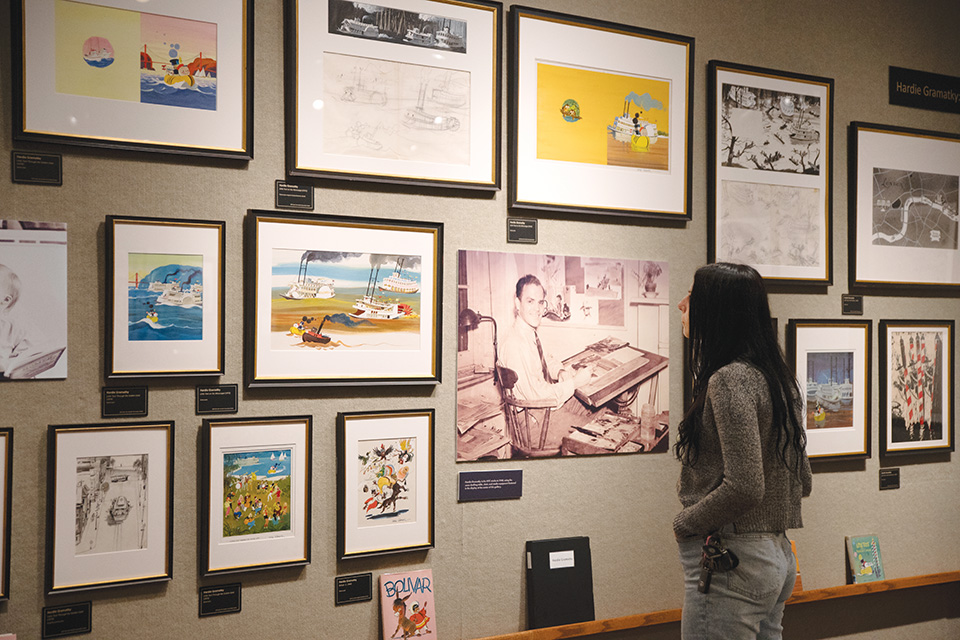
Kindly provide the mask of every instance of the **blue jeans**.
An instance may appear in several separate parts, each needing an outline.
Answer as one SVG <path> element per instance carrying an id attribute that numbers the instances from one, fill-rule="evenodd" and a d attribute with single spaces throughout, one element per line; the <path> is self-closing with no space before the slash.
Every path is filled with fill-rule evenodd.
<path id="1" fill-rule="evenodd" d="M 733 571 L 713 574 L 708 594 L 698 592 L 698 583 L 701 571 L 700 562 L 703 538 L 697 537 L 679 541 L 679 552 L 684 574 L 685 596 L 682 612 L 681 633 L 683 640 L 778 640 L 782 638 L 781 622 L 785 603 L 791 594 L 796 578 L 796 564 L 789 540 L 784 533 L 723 533 L 722 538 L 724 546 L 734 552 L 741 562 Z"/>

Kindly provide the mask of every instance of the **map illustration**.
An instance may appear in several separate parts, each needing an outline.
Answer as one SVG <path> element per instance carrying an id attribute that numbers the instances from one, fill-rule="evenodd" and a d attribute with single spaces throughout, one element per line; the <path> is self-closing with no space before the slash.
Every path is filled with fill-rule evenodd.
<path id="1" fill-rule="evenodd" d="M 958 250 L 958 185 L 960 178 L 956 176 L 893 169 L 873 168 L 873 210 L 872 245 Z"/>

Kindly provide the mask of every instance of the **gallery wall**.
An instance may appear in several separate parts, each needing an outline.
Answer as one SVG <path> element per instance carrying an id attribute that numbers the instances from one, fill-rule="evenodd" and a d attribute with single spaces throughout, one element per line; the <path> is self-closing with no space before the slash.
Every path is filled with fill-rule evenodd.
<path id="1" fill-rule="evenodd" d="M 913 7 L 891 0 L 839 3 L 823 0 L 798 3 L 623 0 L 530 2 L 538 7 L 695 37 L 692 221 L 682 223 L 568 214 L 542 217 L 536 246 L 506 245 L 507 194 L 315 180 L 316 213 L 444 222 L 442 360 L 440 385 L 248 390 L 243 387 L 244 285 L 243 222 L 247 209 L 274 209 L 274 181 L 285 177 L 283 1 L 257 0 L 255 17 L 254 160 L 246 162 L 13 142 L 11 34 L 0 28 L 0 173 L 8 176 L 11 149 L 62 153 L 63 185 L 58 187 L 0 183 L 0 219 L 66 222 L 68 231 L 69 374 L 65 380 L 10 382 L 0 385 L 0 426 L 14 428 L 11 598 L 0 604 L 0 631 L 40 638 L 41 608 L 90 599 L 93 603 L 94 638 L 142 638 L 259 636 L 281 630 L 291 637 L 379 638 L 379 602 L 334 606 L 335 576 L 431 568 L 437 590 L 435 616 L 443 638 L 478 638 L 525 629 L 524 542 L 540 538 L 590 536 L 597 618 L 608 618 L 680 607 L 683 589 L 671 524 L 679 505 L 674 492 L 680 465 L 669 453 L 481 463 L 456 463 L 457 250 L 461 249 L 653 260 L 669 263 L 671 311 L 684 294 L 695 271 L 707 258 L 706 64 L 715 59 L 835 78 L 832 220 L 833 285 L 801 291 L 778 287 L 770 299 L 782 336 L 789 318 L 841 318 L 841 294 L 847 293 L 847 124 L 858 121 L 960 133 L 960 115 L 888 105 L 887 73 L 890 65 L 960 76 L 959 10 L 954 0 L 929 0 Z M 171 582 L 45 597 L 48 424 L 99 423 L 106 321 L 104 219 L 107 214 L 226 220 L 226 336 L 224 383 L 241 384 L 239 417 L 313 415 L 312 562 L 307 566 L 208 579 L 198 573 L 198 516 L 201 418 L 194 413 L 194 381 L 149 380 L 149 418 L 176 422 L 173 573 Z M 815 463 L 813 495 L 804 501 L 804 528 L 795 532 L 805 589 L 825 588 L 845 583 L 844 535 L 878 533 L 887 577 L 903 577 L 958 569 L 960 550 L 951 541 L 959 523 L 960 470 L 955 455 L 946 453 L 880 459 L 876 324 L 881 319 L 959 319 L 960 304 L 955 296 L 864 295 L 864 318 L 874 320 L 871 423 L 873 456 L 867 460 Z M 436 409 L 435 549 L 340 562 L 336 560 L 336 419 L 338 411 Z M 784 620 L 791 638 L 945 638 L 960 635 L 956 585 L 790 607 Z M 466 469 L 523 469 L 522 499 L 458 504 L 456 475 Z M 237 581 L 243 583 L 243 610 L 239 614 L 199 619 L 198 587 Z M 671 430 L 682 412 L 682 340 L 676 315 L 669 320 Z M 676 638 L 673 624 L 603 638 Z M 879 470 L 900 468 L 901 489 L 879 492 Z M 10 0 L 0 0 L 0 16 L 10 16 Z"/>

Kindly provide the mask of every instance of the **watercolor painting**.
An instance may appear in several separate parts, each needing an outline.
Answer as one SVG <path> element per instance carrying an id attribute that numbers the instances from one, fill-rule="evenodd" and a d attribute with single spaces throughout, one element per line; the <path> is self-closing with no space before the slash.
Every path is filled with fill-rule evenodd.
<path id="1" fill-rule="evenodd" d="M 947 369 L 949 360 L 945 360 L 944 339 L 948 334 L 943 330 L 935 331 L 912 330 L 908 331 L 891 330 L 888 339 L 888 370 L 887 375 L 889 380 L 887 405 L 890 417 L 889 436 L 891 443 L 901 443 L 942 440 L 944 436 L 944 390 L 945 380 L 949 380 Z"/>
<path id="2" fill-rule="evenodd" d="M 324 149 L 329 153 L 377 158 L 465 165 L 470 163 L 470 72 L 331 53 L 324 53 L 324 107 L 323 111 Z"/>
<path id="3" fill-rule="evenodd" d="M 141 39 L 143 43 L 140 53 L 140 101 L 145 103 L 210 110 L 217 110 L 217 24 L 145 13 L 141 17 Z"/>
<path id="4" fill-rule="evenodd" d="M 147 549 L 148 502 L 147 498 L 148 454 L 131 454 L 127 455 L 81 457 L 76 459 L 76 523 L 75 552 L 76 556 Z"/>
<path id="5" fill-rule="evenodd" d="M 958 250 L 958 187 L 960 180 L 957 175 L 945 175 L 907 170 L 879 168 L 873 168 L 873 189 L 872 244 L 882 246 Z"/>
<path id="6" fill-rule="evenodd" d="M 128 256 L 128 337 L 130 341 L 181 340 L 203 340 L 203 255 L 184 255 L 141 253 L 130 252 Z"/>
<path id="7" fill-rule="evenodd" d="M 537 159 L 597 164 L 661 171 L 669 171 L 669 112 L 670 82 L 666 80 L 553 64 L 537 63 Z"/>
<path id="8" fill-rule="evenodd" d="M 223 454 L 223 494 L 224 498 L 223 537 L 228 538 L 287 531 L 291 531 L 291 517 L 289 505 L 291 497 L 292 448 L 277 448 L 265 450 L 250 450 Z"/>
<path id="9" fill-rule="evenodd" d="M 823 235 L 819 189 L 784 185 L 722 180 L 719 197 L 720 203 L 717 227 L 717 259 L 753 265 L 816 266 L 820 258 L 820 239 Z"/>
<path id="10" fill-rule="evenodd" d="M 747 86 L 722 83 L 719 158 L 722 166 L 767 171 L 798 173 L 819 176 L 820 172 L 822 148 L 821 143 L 823 123 L 821 117 L 821 101 L 819 97 Z"/>
<path id="11" fill-rule="evenodd" d="M 276 350 L 311 349 L 318 351 L 352 349 L 377 350 L 420 350 L 421 255 L 395 255 L 297 249 L 273 249 L 271 274 L 271 349 Z"/>
<path id="12" fill-rule="evenodd" d="M 847 427 L 853 427 L 854 384 L 853 383 L 854 353 L 847 351 L 836 352 L 807 352 L 806 410 L 806 424 L 808 429 Z"/>
<path id="13" fill-rule="evenodd" d="M 412 462 L 416 454 L 417 438 L 399 438 L 384 440 L 362 440 L 358 442 L 359 462 L 357 484 L 359 511 L 357 515 L 357 523 L 360 528 L 403 523 L 416 522 L 417 504 L 417 466 Z"/>
<path id="14" fill-rule="evenodd" d="M 348 0 L 328 0 L 328 33 L 368 40 L 372 40 L 460 53 L 467 53 L 467 21 L 436 15 L 385 7 L 379 5 Z"/>

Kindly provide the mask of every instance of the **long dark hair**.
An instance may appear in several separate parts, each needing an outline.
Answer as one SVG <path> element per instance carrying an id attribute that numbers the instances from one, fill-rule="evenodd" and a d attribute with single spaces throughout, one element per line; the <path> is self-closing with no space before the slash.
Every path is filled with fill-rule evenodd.
<path id="1" fill-rule="evenodd" d="M 689 299 L 689 320 L 690 358 L 693 381 L 693 401 L 681 420 L 674 454 L 686 465 L 695 465 L 700 452 L 703 412 L 709 378 L 720 368 L 735 361 L 748 362 L 762 372 L 770 391 L 779 457 L 788 468 L 799 470 L 800 460 L 806 444 L 806 436 L 794 409 L 801 399 L 799 387 L 783 356 L 772 323 L 767 295 L 761 276 L 751 266 L 729 263 L 714 263 L 697 269 Z"/>

